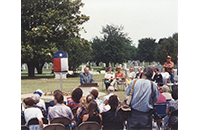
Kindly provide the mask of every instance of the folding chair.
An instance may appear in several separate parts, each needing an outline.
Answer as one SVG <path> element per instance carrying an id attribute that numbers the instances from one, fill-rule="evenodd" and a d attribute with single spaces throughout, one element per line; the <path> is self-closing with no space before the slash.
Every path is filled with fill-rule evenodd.
<path id="1" fill-rule="evenodd" d="M 103 126 L 103 130 L 123 130 L 123 123 L 120 123 L 114 122 L 112 123 L 108 123 Z"/>
<path id="2" fill-rule="evenodd" d="M 159 116 L 160 115 L 163 119 L 166 115 L 166 102 L 162 102 L 164 103 L 154 103 L 154 107 L 156 110 Z"/>
<path id="3" fill-rule="evenodd" d="M 125 87 L 125 79 L 121 80 L 121 81 L 117 83 L 117 84 L 118 89 L 120 84 L 122 89 L 122 90 L 126 90 L 124 89 Z M 120 89 L 119 88 L 119 90 L 120 90 Z"/>
<path id="4" fill-rule="evenodd" d="M 56 123 L 60 123 L 64 125 L 65 126 L 69 125 L 70 123 L 71 125 L 71 121 L 72 122 L 70 118 L 66 117 L 59 117 L 57 118 L 53 118 L 50 122 L 50 124 Z"/>
<path id="5" fill-rule="evenodd" d="M 43 130 L 65 130 L 65 126 L 63 124 L 57 123 L 53 123 L 55 124 L 50 124 L 43 128 Z"/>
<path id="6" fill-rule="evenodd" d="M 33 118 L 28 121 L 28 126 L 31 125 L 39 125 L 38 119 L 37 118 Z M 47 118 L 42 118 L 43 122 L 43 124 L 48 124 L 48 122 Z"/>
<path id="7" fill-rule="evenodd" d="M 29 128 L 27 126 L 23 125 L 21 125 L 21 130 L 29 130 Z"/>
<path id="8" fill-rule="evenodd" d="M 78 126 L 78 130 L 99 130 L 100 128 L 98 127 L 100 127 L 98 123 L 93 121 L 87 121 L 82 123 Z"/>

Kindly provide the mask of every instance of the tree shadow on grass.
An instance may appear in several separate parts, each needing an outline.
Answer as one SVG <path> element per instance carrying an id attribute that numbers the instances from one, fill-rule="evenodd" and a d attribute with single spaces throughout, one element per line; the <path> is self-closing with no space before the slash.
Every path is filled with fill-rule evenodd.
<path id="1" fill-rule="evenodd" d="M 24 79 L 38 79 L 45 78 L 43 79 L 55 78 L 55 74 L 54 73 L 52 74 L 53 73 L 43 72 L 42 74 L 37 74 L 36 72 L 34 77 L 32 77 L 28 76 L 28 73 L 21 73 L 21 77 L 22 81 Z M 67 78 L 75 78 L 80 76 L 80 73 L 75 73 L 72 75 L 67 74 Z"/>

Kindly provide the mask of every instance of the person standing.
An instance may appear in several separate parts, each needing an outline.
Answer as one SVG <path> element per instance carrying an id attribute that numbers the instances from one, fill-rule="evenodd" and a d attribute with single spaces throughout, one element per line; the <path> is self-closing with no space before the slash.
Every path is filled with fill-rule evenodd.
<path id="1" fill-rule="evenodd" d="M 108 88 L 109 85 L 110 87 L 110 83 L 114 80 L 115 76 L 115 74 L 116 73 L 112 72 L 112 67 L 108 67 L 108 70 L 110 71 L 106 72 L 104 79 L 105 78 L 104 82 L 106 86 L 106 91 Z"/>
<path id="2" fill-rule="evenodd" d="M 159 96 L 159 91 L 157 86 L 154 82 L 150 81 L 151 78 L 153 74 L 153 69 L 152 71 L 151 67 L 146 67 L 143 72 L 142 77 L 142 79 L 138 79 L 135 84 L 134 87 L 132 97 L 130 104 L 131 108 L 131 112 L 130 116 L 127 120 L 127 128 L 128 130 L 139 129 L 148 130 L 152 129 L 152 115 L 151 111 L 153 108 L 153 102 L 158 100 Z M 127 95 L 129 96 L 130 92 L 134 82 L 137 79 L 134 79 L 125 89 Z M 153 86 L 154 99 L 152 99 L 152 91 L 151 82 L 152 82 Z"/>
<path id="3" fill-rule="evenodd" d="M 94 83 L 93 76 L 93 75 L 89 73 L 89 68 L 87 67 L 84 68 L 84 73 L 80 74 L 80 80 L 81 86 L 85 83 Z"/>
<path id="4" fill-rule="evenodd" d="M 174 64 L 171 60 L 171 56 L 167 56 L 167 62 L 164 63 L 164 67 L 167 67 L 167 71 L 170 75 L 170 79 L 173 84 L 174 82 L 174 77 L 173 72 Z"/>
<path id="5" fill-rule="evenodd" d="M 119 82 L 123 82 L 122 81 L 125 77 L 123 71 L 122 73 L 121 68 L 119 65 L 117 68 L 117 72 L 115 74 L 115 79 L 111 82 L 111 86 L 114 86 L 115 87 L 115 91 L 117 91 L 117 85 Z"/>

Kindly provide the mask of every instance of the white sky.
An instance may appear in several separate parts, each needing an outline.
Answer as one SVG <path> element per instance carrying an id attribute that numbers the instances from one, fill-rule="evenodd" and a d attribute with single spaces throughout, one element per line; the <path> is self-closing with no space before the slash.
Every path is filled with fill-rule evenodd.
<path id="1" fill-rule="evenodd" d="M 87 32 L 88 33 L 81 32 L 81 37 L 86 38 L 84 39 L 90 40 L 96 36 L 101 36 L 100 31 L 102 30 L 102 26 L 105 26 L 106 24 L 123 25 L 124 27 L 124 32 L 129 34 L 128 36 L 132 39 L 133 43 L 138 44 L 138 40 L 142 38 L 150 37 L 159 40 L 160 38 L 172 36 L 173 33 L 178 32 L 178 0 L 81 0 L 85 4 L 83 8 L 81 8 L 81 12 L 86 15 L 90 16 L 90 20 L 86 23 L 83 24 Z"/>

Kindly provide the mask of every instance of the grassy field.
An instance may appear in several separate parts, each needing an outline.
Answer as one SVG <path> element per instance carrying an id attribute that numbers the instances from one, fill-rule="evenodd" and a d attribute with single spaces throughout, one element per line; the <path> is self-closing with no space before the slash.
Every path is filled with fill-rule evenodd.
<path id="1" fill-rule="evenodd" d="M 45 70 L 44 69 L 43 74 L 36 74 L 35 72 L 35 77 L 34 79 L 30 79 L 28 76 L 28 72 L 26 71 L 21 71 L 21 94 L 33 93 L 36 89 L 40 89 L 44 92 L 49 92 L 53 91 L 57 89 L 60 89 L 60 80 L 58 79 L 54 79 L 54 75 L 53 73 L 52 75 L 50 70 Z M 63 89 L 63 91 L 72 91 L 72 90 L 80 85 L 80 77 L 69 77 L 71 78 L 63 79 L 63 85 L 62 83 Z M 102 90 L 102 80 L 104 78 L 104 74 L 100 74 L 96 75 L 93 75 L 93 78 L 95 82 L 99 84 L 99 91 L 104 93 L 106 92 Z M 121 102 L 126 96 L 125 91 L 118 91 L 114 93 L 119 96 Z M 104 97 L 100 97 L 101 100 Z M 103 89 L 105 89 L 105 85 L 104 87 Z"/>

